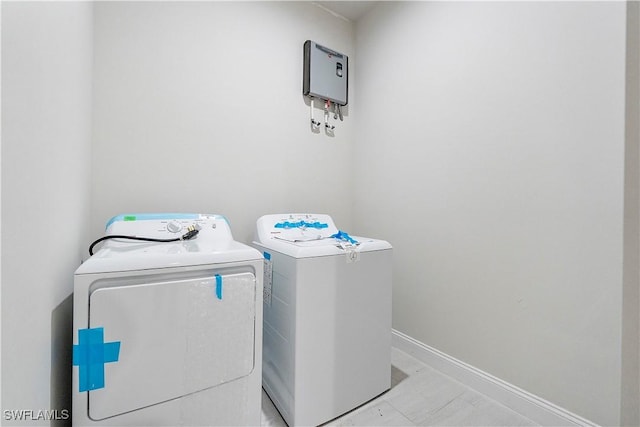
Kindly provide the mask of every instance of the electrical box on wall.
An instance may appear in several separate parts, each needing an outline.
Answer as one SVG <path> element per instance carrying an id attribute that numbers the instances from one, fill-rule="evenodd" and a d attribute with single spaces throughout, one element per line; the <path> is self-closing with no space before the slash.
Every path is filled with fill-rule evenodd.
<path id="1" fill-rule="evenodd" d="M 348 57 L 345 55 L 318 44 L 308 39 L 304 44 L 304 61 L 303 94 L 307 96 L 323 99 L 343 106 L 347 104 L 348 100 Z"/>

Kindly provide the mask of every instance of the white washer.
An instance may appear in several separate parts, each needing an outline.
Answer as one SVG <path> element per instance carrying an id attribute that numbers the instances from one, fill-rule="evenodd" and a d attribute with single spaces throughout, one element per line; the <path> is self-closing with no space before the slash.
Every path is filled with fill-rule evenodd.
<path id="1" fill-rule="evenodd" d="M 74 425 L 144 426 L 215 425 L 260 425 L 261 415 L 262 289 L 263 265 L 262 255 L 254 249 L 233 240 L 226 218 L 218 215 L 184 214 L 139 214 L 114 217 L 107 225 L 106 235 L 132 235 L 157 238 L 180 237 L 189 225 L 198 224 L 200 233 L 192 240 L 169 243 L 153 243 L 124 240 L 107 240 L 97 252 L 76 270 L 74 280 L 74 334 L 72 396 Z"/>
<path id="2" fill-rule="evenodd" d="M 330 237 L 339 233 L 330 216 L 317 214 L 278 214 L 262 216 L 257 222 L 255 245 L 265 256 L 263 344 L 263 387 L 289 426 L 308 426 L 322 424 L 339 416 L 372 399 L 390 388 L 392 248 L 387 241 L 352 236 L 359 244 L 351 245 L 347 234 L 341 239 Z"/>

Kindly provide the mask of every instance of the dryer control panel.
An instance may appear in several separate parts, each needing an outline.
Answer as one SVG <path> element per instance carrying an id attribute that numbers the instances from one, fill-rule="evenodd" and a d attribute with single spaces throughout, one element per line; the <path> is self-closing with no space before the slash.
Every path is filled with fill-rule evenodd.
<path id="1" fill-rule="evenodd" d="M 118 215 L 107 222 L 105 235 L 91 244 L 96 250 L 90 258 L 90 262 L 84 262 L 75 273 L 82 273 L 112 271 L 124 271 L 182 266 L 188 266 L 234 262 L 238 262 L 250 259 L 261 259 L 261 254 L 254 249 L 233 239 L 229 223 L 224 216 L 212 214 L 191 214 L 154 213 L 150 214 L 134 214 Z M 199 232 L 191 238 L 184 238 L 185 234 L 194 233 L 190 228 L 195 228 Z"/>
<path id="2" fill-rule="evenodd" d="M 194 225 L 199 229 L 203 236 L 214 237 L 217 241 L 224 240 L 231 241 L 233 239 L 227 219 L 223 215 L 205 214 L 127 214 L 116 216 L 109 221 L 106 226 L 106 235 L 129 235 L 140 236 L 163 239 L 175 238 L 179 237 L 186 232 L 187 228 Z M 215 233 L 208 233 L 211 231 L 215 231 Z"/>

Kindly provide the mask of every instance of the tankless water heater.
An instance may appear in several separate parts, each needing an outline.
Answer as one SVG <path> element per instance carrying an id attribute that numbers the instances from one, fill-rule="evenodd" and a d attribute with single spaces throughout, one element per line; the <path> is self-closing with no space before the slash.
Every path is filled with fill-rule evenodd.
<path id="1" fill-rule="evenodd" d="M 318 44 L 308 39 L 304 44 L 304 63 L 303 94 L 307 96 L 319 98 L 330 101 L 343 106 L 347 104 L 348 100 L 348 56 Z"/>

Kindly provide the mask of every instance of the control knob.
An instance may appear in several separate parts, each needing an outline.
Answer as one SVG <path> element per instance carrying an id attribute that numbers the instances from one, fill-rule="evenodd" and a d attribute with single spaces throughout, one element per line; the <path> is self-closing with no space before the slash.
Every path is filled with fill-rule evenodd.
<path id="1" fill-rule="evenodd" d="M 182 225 L 179 223 L 175 221 L 170 221 L 167 225 L 167 230 L 172 233 L 177 233 L 181 231 L 182 229 Z"/>

